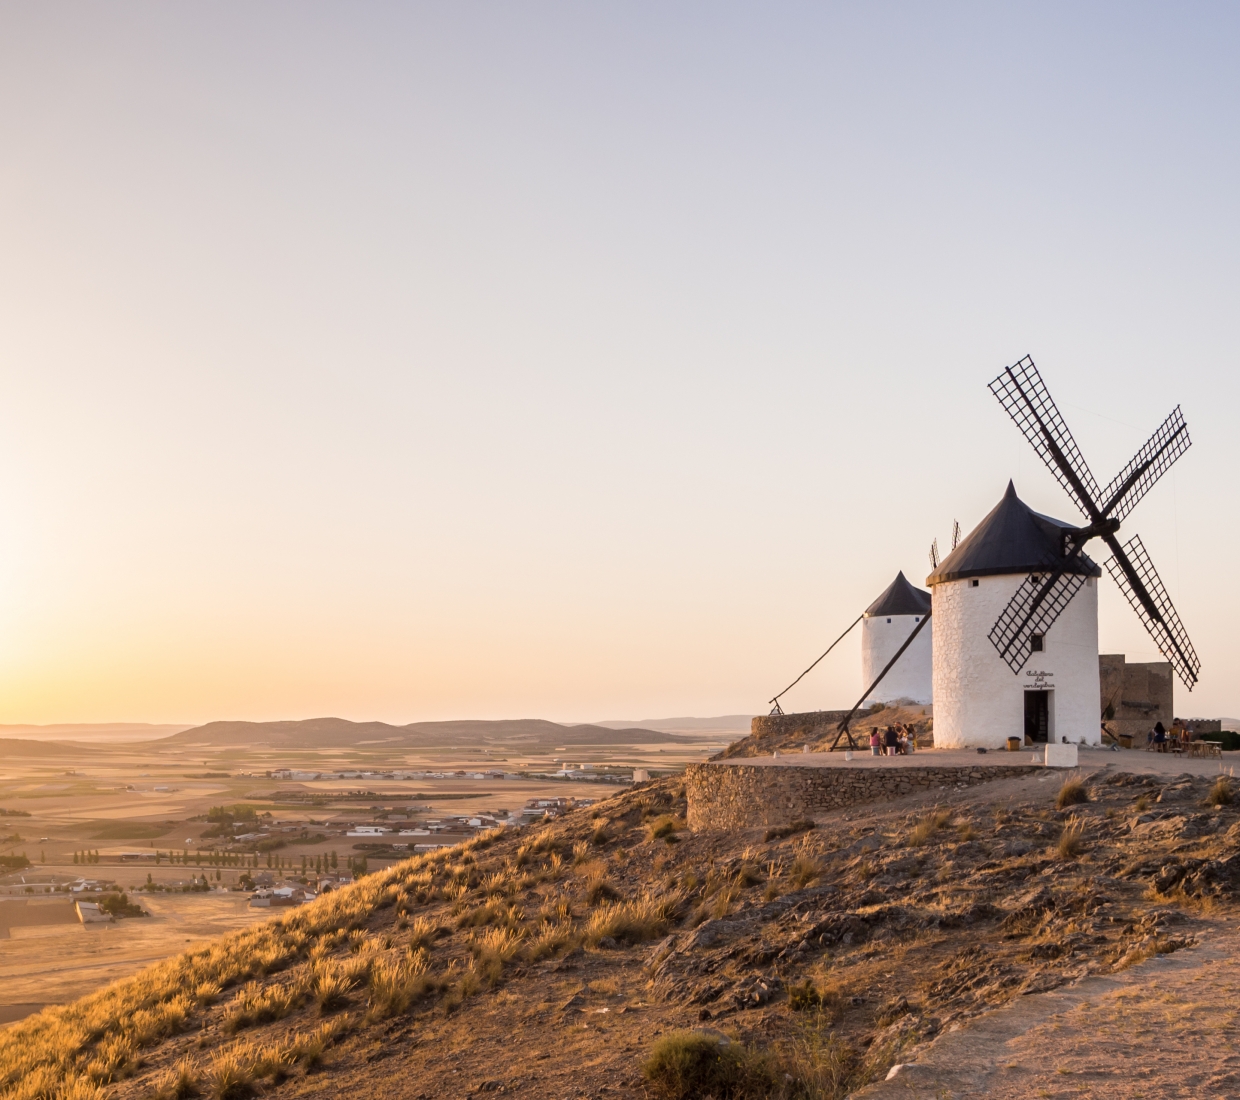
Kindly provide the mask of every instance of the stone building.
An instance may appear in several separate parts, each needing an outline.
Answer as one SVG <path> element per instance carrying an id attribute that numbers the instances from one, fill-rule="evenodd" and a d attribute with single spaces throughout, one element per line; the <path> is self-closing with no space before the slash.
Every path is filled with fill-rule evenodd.
<path id="1" fill-rule="evenodd" d="M 1098 580 L 1102 571 L 1087 555 L 1078 555 L 1068 570 L 1083 576 L 1083 585 L 1045 634 L 1033 636 L 1028 658 L 1015 675 L 989 638 L 1006 605 L 1028 576 L 1041 573 L 1063 556 L 1064 537 L 1074 526 L 1031 511 L 1010 483 L 1002 500 L 926 579 L 932 591 L 934 632 L 933 677 L 935 745 L 941 748 L 1002 748 L 1011 736 L 1034 742 L 1100 743 L 1098 632 Z"/>
<path id="2" fill-rule="evenodd" d="M 1100 714 L 1109 732 L 1117 736 L 1128 734 L 1134 736 L 1134 744 L 1144 744 L 1148 730 L 1159 720 L 1169 730 L 1174 717 L 1172 668 L 1169 662 L 1128 663 L 1124 654 L 1106 654 L 1099 657 L 1100 679 Z"/>

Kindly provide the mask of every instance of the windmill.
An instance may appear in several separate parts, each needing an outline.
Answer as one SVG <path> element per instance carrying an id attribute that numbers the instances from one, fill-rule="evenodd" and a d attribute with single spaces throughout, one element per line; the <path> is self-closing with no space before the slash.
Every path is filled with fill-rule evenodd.
<path id="1" fill-rule="evenodd" d="M 1178 405 L 1131 460 L 1101 491 L 1030 357 L 1026 357 L 1005 370 L 990 384 L 990 389 L 1089 522 L 1084 527 L 1064 529 L 1058 554 L 1049 553 L 1043 558 L 1044 571 L 1030 573 L 1001 612 L 989 634 L 990 641 L 1015 675 L 1021 672 L 1040 641 L 1084 585 L 1086 576 L 1079 566 L 1086 543 L 1100 537 L 1113 554 L 1106 567 L 1158 647 L 1190 692 L 1198 679 L 1200 660 L 1138 535 L 1121 545 L 1116 536 L 1121 522 L 1192 443 Z"/>

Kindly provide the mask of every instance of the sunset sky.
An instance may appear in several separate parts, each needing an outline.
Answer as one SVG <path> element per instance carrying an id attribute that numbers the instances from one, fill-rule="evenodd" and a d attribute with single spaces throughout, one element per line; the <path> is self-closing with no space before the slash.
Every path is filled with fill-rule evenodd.
<path id="1" fill-rule="evenodd" d="M 536 716 L 560 721 L 758 712 L 902 570 L 919 585 L 957 518 L 967 532 L 999 499 L 1010 477 L 1034 508 L 1071 521 L 1079 516 L 985 387 L 1003 366 L 1032 353 L 1100 482 L 1108 481 L 1176 404 L 1182 404 L 1195 445 L 1123 525 L 1144 538 L 1202 659 L 1202 683 L 1178 713 L 1240 716 L 1237 318 L 1240 299 L 1240 9 L 1224 4 L 281 4 L 0 3 L 0 722 L 196 721 L 334 716 L 395 721 Z M 850 705 L 864 685 L 851 641 L 785 698 L 787 710 Z M 1102 580 L 1101 649 L 1159 658 L 1119 591 Z"/>

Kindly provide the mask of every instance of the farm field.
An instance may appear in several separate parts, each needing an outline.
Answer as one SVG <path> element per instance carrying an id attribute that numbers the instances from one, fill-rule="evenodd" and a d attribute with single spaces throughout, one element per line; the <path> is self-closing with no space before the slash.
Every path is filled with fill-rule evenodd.
<path id="1" fill-rule="evenodd" d="M 386 844 L 346 835 L 355 824 L 411 829 L 461 816 L 518 813 L 530 799 L 599 799 L 623 789 L 616 783 L 560 778 L 469 778 L 478 772 L 553 772 L 561 763 L 640 766 L 668 773 L 718 749 L 718 733 L 663 743 L 573 748 L 557 755 L 518 755 L 495 745 L 488 751 L 377 752 L 365 747 L 302 749 L 255 745 L 186 746 L 165 740 L 130 743 L 8 742 L 21 750 L 0 755 L 0 856 L 26 856 L 30 866 L 0 876 L 0 1026 L 21 1018 L 45 1004 L 68 1001 L 201 940 L 272 915 L 270 909 L 250 908 L 241 875 L 269 872 L 278 883 L 299 881 L 365 857 L 367 871 L 380 870 L 407 854 Z M 151 915 L 86 928 L 78 920 L 64 886 L 80 877 L 116 885 Z M 296 781 L 268 777 L 283 768 L 299 772 L 370 772 L 363 777 Z M 381 776 L 388 771 L 465 772 L 466 776 L 393 780 Z M 238 822 L 230 829 L 212 818 L 212 807 L 228 807 Z M 448 830 L 442 840 L 461 840 L 471 832 Z M 195 881 L 203 892 L 181 892 Z M 63 891 L 46 895 L 49 884 Z"/>

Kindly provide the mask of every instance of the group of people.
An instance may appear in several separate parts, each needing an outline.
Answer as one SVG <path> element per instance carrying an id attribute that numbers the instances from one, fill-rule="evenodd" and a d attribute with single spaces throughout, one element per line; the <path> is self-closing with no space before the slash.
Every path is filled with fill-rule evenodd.
<path id="1" fill-rule="evenodd" d="M 1148 731 L 1146 750 L 1162 752 L 1177 751 L 1195 739 L 1195 730 L 1191 722 L 1186 724 L 1180 718 L 1174 718 L 1170 732 L 1166 729 L 1161 721 L 1156 722 L 1153 728 Z"/>
<path id="2" fill-rule="evenodd" d="M 892 756 L 908 754 L 913 751 L 914 743 L 913 735 L 907 725 L 900 724 L 893 726 L 887 726 L 882 732 L 876 727 L 870 734 L 870 744 L 872 755 L 876 756 L 885 755 Z"/>

